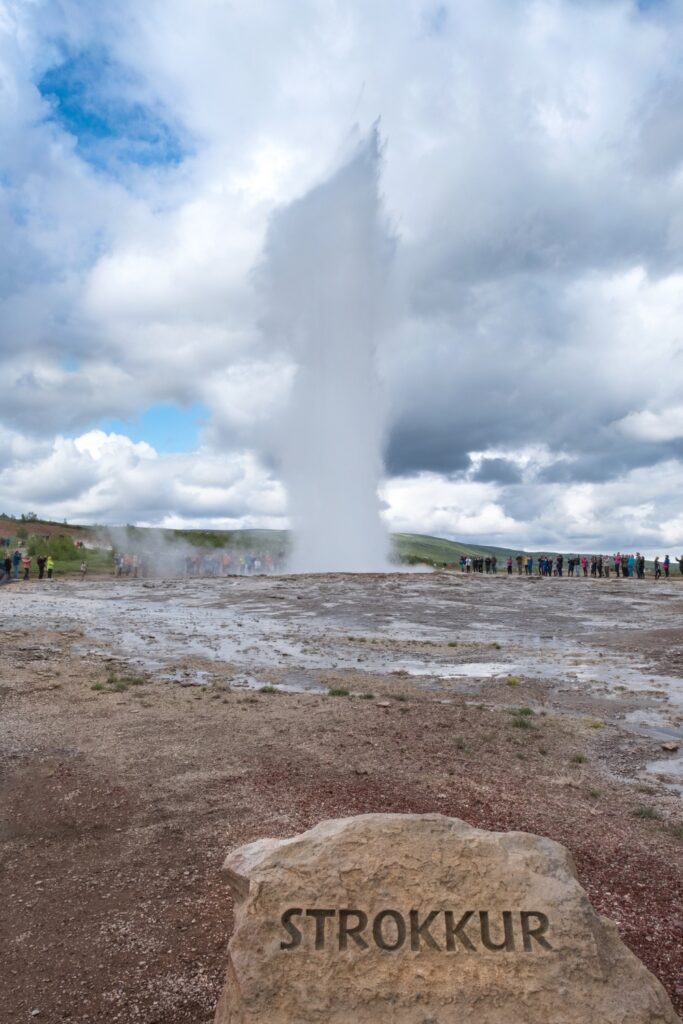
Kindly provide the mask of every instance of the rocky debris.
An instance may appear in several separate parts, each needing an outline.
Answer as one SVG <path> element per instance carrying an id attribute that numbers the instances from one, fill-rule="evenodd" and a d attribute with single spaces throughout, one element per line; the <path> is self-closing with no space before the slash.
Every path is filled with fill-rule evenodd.
<path id="1" fill-rule="evenodd" d="M 622 943 L 615 925 L 596 914 L 578 881 L 570 852 L 551 840 L 521 832 L 495 833 L 473 828 L 460 820 L 439 815 L 371 814 L 323 822 L 305 833 L 286 840 L 261 840 L 230 853 L 223 867 L 236 903 L 235 930 L 230 944 L 226 984 L 217 1009 L 215 1024 L 378 1024 L 422 1024 L 457 1020 L 496 1024 L 517 1020 L 530 1024 L 582 1024 L 593 1019 L 605 1024 L 674 1024 L 679 1021 L 663 987 Z"/>

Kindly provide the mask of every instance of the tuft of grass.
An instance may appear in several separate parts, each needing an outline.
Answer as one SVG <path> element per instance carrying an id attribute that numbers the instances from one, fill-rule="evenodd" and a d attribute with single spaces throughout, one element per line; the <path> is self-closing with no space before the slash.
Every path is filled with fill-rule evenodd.
<path id="1" fill-rule="evenodd" d="M 360 694 L 360 699 L 368 700 L 372 700 L 375 699 L 375 694 L 370 692 L 366 693 L 364 693 Z"/>
<path id="2" fill-rule="evenodd" d="M 633 816 L 646 820 L 659 820 L 660 816 L 656 809 L 649 806 L 645 806 L 641 805 L 633 811 Z"/>
<path id="3" fill-rule="evenodd" d="M 604 724 L 603 720 L 595 719 L 587 719 L 586 722 L 587 727 L 593 729 L 599 729 L 603 728 Z"/>
<path id="4" fill-rule="evenodd" d="M 580 753 L 579 753 L 572 756 L 571 760 L 573 763 L 580 764 L 587 762 L 587 757 Z"/>
<path id="5" fill-rule="evenodd" d="M 128 684 L 125 680 L 121 679 L 116 679 L 112 684 L 111 689 L 116 692 L 125 692 L 128 688 Z"/>
<path id="6" fill-rule="evenodd" d="M 587 790 L 587 794 L 593 799 L 597 799 L 601 796 L 601 792 L 599 789 L 591 788 Z"/>
<path id="7" fill-rule="evenodd" d="M 529 730 L 535 728 L 532 723 L 529 719 L 525 717 L 513 716 L 512 721 L 512 725 L 516 728 Z"/>
<path id="8" fill-rule="evenodd" d="M 332 697 L 348 697 L 350 694 L 348 689 L 342 688 L 328 688 L 328 695 Z"/>
<path id="9" fill-rule="evenodd" d="M 91 686 L 91 689 L 95 691 L 100 691 L 100 692 L 105 690 L 105 688 L 104 684 L 100 682 L 97 682 Z"/>
<path id="10" fill-rule="evenodd" d="M 529 717 L 534 716 L 534 712 L 531 708 L 527 707 L 522 707 L 515 710 L 513 714 L 523 717 Z"/>
<path id="11" fill-rule="evenodd" d="M 672 836 L 676 839 L 683 841 L 683 823 L 676 823 L 678 824 L 671 825 L 668 830 Z"/>
<path id="12" fill-rule="evenodd" d="M 456 641 L 451 641 L 450 643 L 449 641 L 447 646 L 453 648 L 457 647 L 458 645 Z"/>
<path id="13" fill-rule="evenodd" d="M 510 687 L 515 687 L 519 685 L 520 681 L 518 677 L 510 675 L 506 679 L 506 685 Z"/>
<path id="14" fill-rule="evenodd" d="M 501 650 L 501 644 L 497 642 L 494 642 L 492 645 L 493 648 L 497 650 Z"/>
<path id="15" fill-rule="evenodd" d="M 276 694 L 281 692 L 277 688 L 271 685 L 266 685 L 262 687 L 261 686 L 259 692 L 269 694 Z"/>

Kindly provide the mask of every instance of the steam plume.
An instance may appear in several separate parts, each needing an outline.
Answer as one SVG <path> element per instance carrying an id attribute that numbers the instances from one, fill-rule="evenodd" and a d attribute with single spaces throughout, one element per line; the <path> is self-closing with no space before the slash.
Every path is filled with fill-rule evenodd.
<path id="1" fill-rule="evenodd" d="M 383 324 L 393 243 L 381 209 L 378 190 L 380 151 L 378 132 L 375 128 L 349 161 L 328 180 L 274 215 L 268 234 L 263 272 L 268 298 L 267 330 L 285 345 L 297 365 L 289 409 L 279 443 L 295 539 L 291 561 L 293 571 L 386 571 L 388 536 L 379 514 L 378 484 L 381 473 L 384 417 L 376 366 L 376 341 Z"/>

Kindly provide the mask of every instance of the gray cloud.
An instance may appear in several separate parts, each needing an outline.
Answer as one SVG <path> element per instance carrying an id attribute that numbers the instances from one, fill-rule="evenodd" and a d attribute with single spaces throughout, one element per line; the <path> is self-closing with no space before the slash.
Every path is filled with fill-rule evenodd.
<path id="1" fill-rule="evenodd" d="M 683 454 L 673 413 L 664 436 L 628 436 L 622 423 L 683 405 L 683 202 L 680 63 L 683 23 L 681 3 L 638 5 L 628 1 L 547 3 L 447 0 L 397 10 L 388 0 L 336 10 L 312 1 L 297 6 L 269 1 L 249 14 L 217 4 L 195 19 L 181 0 L 104 7 L 75 0 L 5 6 L 0 39 L 3 88 L 0 94 L 0 334 L 4 390 L 0 425 L 15 432 L 10 463 L 19 473 L 34 438 L 50 447 L 56 435 L 89 430 L 105 417 L 129 417 L 160 401 L 207 402 L 211 415 L 204 437 L 206 451 L 255 451 L 273 468 L 272 427 L 286 398 L 289 378 L 257 331 L 264 310 L 253 280 L 272 213 L 330 174 L 354 118 L 367 125 L 380 113 L 387 146 L 382 188 L 399 237 L 394 320 L 380 353 L 389 417 L 386 451 L 387 472 L 403 482 L 438 473 L 447 487 L 474 484 L 490 489 L 467 493 L 479 525 L 470 523 L 460 506 L 435 498 L 433 526 L 552 535 L 537 495 L 584 484 L 618 503 L 633 471 L 660 473 L 653 513 L 632 518 L 649 538 L 660 524 L 677 522 L 671 489 Z M 125 140 L 117 140 L 113 162 L 86 160 L 76 121 L 60 120 L 39 89 L 68 54 L 99 52 L 111 58 L 110 75 L 121 75 L 127 109 L 151 111 L 191 144 L 166 163 L 134 159 L 124 168 Z M 149 487 L 142 475 L 125 493 L 126 519 L 161 517 L 167 502 L 184 518 L 218 516 L 222 496 Z M 69 472 L 69 452 L 58 474 L 25 493 L 48 505 L 82 497 L 85 478 Z M 579 525 L 557 512 L 558 531 L 600 530 L 587 513 Z M 414 526 L 430 514 L 412 491 Z M 544 457 L 525 463 L 518 452 L 544 445 Z M 250 516 L 247 493 L 231 510 Z"/>

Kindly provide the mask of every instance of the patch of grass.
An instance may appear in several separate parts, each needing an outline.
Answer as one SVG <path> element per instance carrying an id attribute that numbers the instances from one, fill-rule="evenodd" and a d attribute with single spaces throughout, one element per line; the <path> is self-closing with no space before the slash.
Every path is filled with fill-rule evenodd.
<path id="1" fill-rule="evenodd" d="M 573 755 L 571 759 L 572 763 L 581 764 L 587 762 L 587 757 L 580 753 Z"/>
<path id="2" fill-rule="evenodd" d="M 104 684 L 100 682 L 97 682 L 91 686 L 91 689 L 95 691 L 100 691 L 100 692 L 105 690 L 105 688 Z"/>
<path id="3" fill-rule="evenodd" d="M 281 692 L 275 687 L 271 685 L 266 685 L 262 687 L 261 686 L 259 692 L 269 694 L 276 694 Z"/>
<path id="4" fill-rule="evenodd" d="M 512 723 L 513 727 L 521 729 L 536 729 L 531 720 L 535 713 L 528 706 L 511 710 L 512 718 Z"/>
<path id="5" fill-rule="evenodd" d="M 601 791 L 598 789 L 592 788 L 587 790 L 587 795 L 593 799 L 599 799 L 601 795 Z"/>
<path id="6" fill-rule="evenodd" d="M 671 835 L 676 839 L 683 841 L 683 823 L 676 823 L 678 824 L 671 825 L 668 830 Z"/>
<path id="7" fill-rule="evenodd" d="M 143 677 L 130 675 L 118 676 L 114 674 L 110 674 L 107 678 L 106 683 L 106 688 L 108 692 L 124 692 L 130 688 L 144 685 L 146 681 Z"/>
<path id="8" fill-rule="evenodd" d="M 660 816 L 656 809 L 646 806 L 641 805 L 633 811 L 633 816 L 646 820 L 659 820 Z"/>
<path id="9" fill-rule="evenodd" d="M 595 719 L 587 719 L 586 722 L 587 727 L 593 729 L 599 729 L 603 728 L 604 724 L 603 720 Z"/>
<path id="10" fill-rule="evenodd" d="M 334 687 L 336 688 L 328 688 L 328 696 L 335 697 L 348 697 L 350 694 L 349 690 L 344 688 Z"/>
<path id="11" fill-rule="evenodd" d="M 447 646 L 453 648 L 458 646 L 458 645 L 456 641 L 451 641 L 450 643 L 449 641 Z"/>
<path id="12" fill-rule="evenodd" d="M 506 685 L 510 687 L 515 687 L 519 685 L 520 681 L 518 677 L 510 675 L 506 679 Z"/>
<path id="13" fill-rule="evenodd" d="M 497 642 L 494 642 L 492 645 L 493 648 L 497 650 L 501 650 L 501 644 Z"/>
<path id="14" fill-rule="evenodd" d="M 371 700 L 375 699 L 375 694 L 373 693 L 369 692 L 367 693 L 363 693 L 359 695 L 361 700 L 362 699 L 367 700 Z"/>

